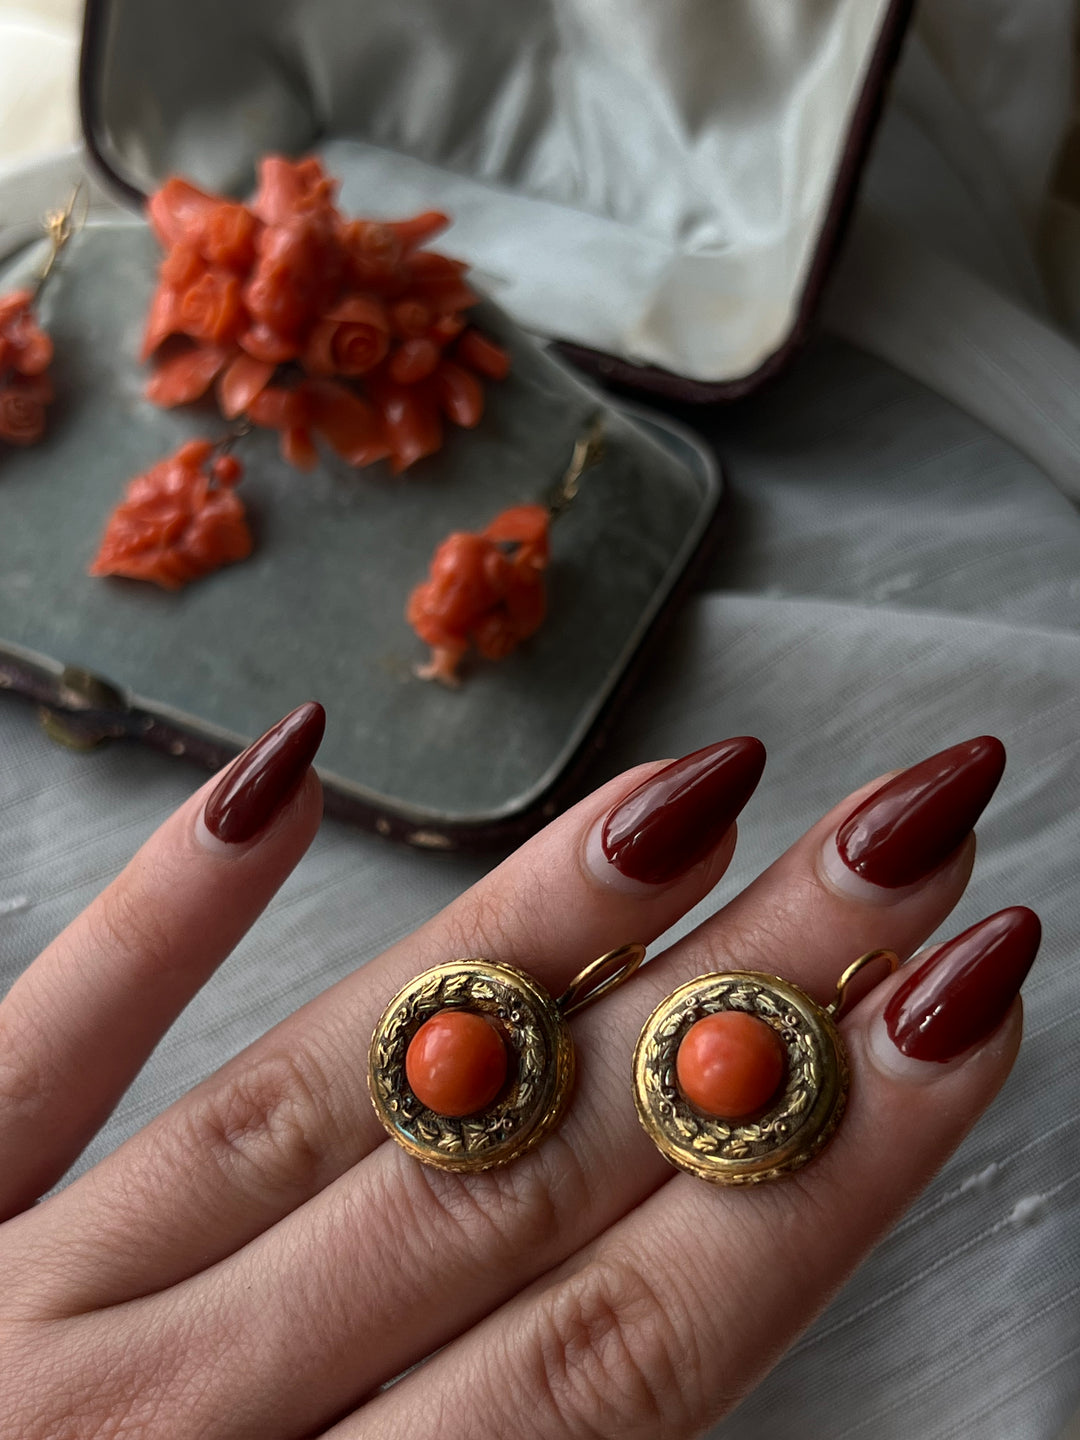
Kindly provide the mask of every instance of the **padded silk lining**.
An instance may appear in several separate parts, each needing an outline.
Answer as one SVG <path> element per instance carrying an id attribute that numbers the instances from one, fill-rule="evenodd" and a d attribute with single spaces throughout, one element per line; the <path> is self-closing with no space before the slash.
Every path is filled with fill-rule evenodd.
<path id="1" fill-rule="evenodd" d="M 172 170 L 243 190 L 255 156 L 269 149 L 321 149 L 341 177 L 346 207 L 377 216 L 443 206 L 457 220 L 444 247 L 475 264 L 481 284 L 526 327 L 705 381 L 731 380 L 756 370 L 788 337 L 888 0 L 495 0 L 234 0 L 225 8 L 218 0 L 111 0 L 101 107 L 110 159 L 144 189 Z"/>

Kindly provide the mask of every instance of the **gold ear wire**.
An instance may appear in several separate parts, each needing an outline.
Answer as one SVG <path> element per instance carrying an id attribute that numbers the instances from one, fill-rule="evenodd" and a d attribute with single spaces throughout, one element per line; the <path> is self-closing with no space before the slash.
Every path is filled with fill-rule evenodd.
<path id="1" fill-rule="evenodd" d="M 875 949 L 861 956 L 844 970 L 837 983 L 835 999 L 826 1007 L 826 1013 L 834 1020 L 838 1019 L 843 1010 L 846 999 L 846 989 L 865 966 L 879 962 L 887 964 L 890 975 L 899 968 L 900 962 L 895 952 L 885 949 Z"/>
<path id="2" fill-rule="evenodd" d="M 587 428 L 576 440 L 570 461 L 561 479 L 552 492 L 547 502 L 550 515 L 553 520 L 559 517 L 577 496 L 582 475 L 603 458 L 605 447 L 605 429 L 603 413 L 597 413 L 591 419 Z"/>
<path id="3" fill-rule="evenodd" d="M 556 1003 L 564 1018 L 569 1018 L 625 983 L 639 968 L 646 955 L 646 947 L 638 942 L 630 942 L 610 951 L 592 962 L 574 978 Z"/>
<path id="4" fill-rule="evenodd" d="M 52 272 L 61 253 L 73 236 L 79 232 L 85 224 L 89 214 L 89 190 L 81 179 L 76 185 L 65 207 L 46 214 L 42 225 L 50 242 L 50 251 L 38 276 L 35 288 L 35 296 L 40 291 Z M 77 215 L 80 200 L 84 202 Z"/>

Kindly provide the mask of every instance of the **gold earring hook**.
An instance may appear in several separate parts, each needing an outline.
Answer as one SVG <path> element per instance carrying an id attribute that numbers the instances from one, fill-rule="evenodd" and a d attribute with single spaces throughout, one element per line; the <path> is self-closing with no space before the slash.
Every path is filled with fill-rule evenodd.
<path id="1" fill-rule="evenodd" d="M 552 493 L 547 505 L 552 520 L 558 518 L 577 496 L 582 475 L 602 459 L 605 451 L 604 416 L 598 412 L 591 419 L 587 428 L 576 440 L 570 461 L 560 481 Z"/>
<path id="2" fill-rule="evenodd" d="M 847 987 L 866 966 L 881 961 L 888 963 L 889 973 L 895 973 L 900 963 L 899 958 L 892 950 L 878 949 L 866 953 L 858 958 L 844 970 L 837 983 L 837 996 L 824 1012 L 834 1020 L 839 1018 L 845 1002 Z"/>
<path id="3" fill-rule="evenodd" d="M 556 1002 L 559 1011 L 568 1018 L 620 986 L 636 972 L 645 958 L 646 946 L 633 941 L 608 952 L 585 967 L 573 980 Z"/>
<path id="4" fill-rule="evenodd" d="M 38 276 L 35 288 L 35 296 L 40 291 L 52 272 L 59 256 L 71 239 L 85 224 L 89 211 L 89 194 L 84 182 L 78 181 L 65 208 L 47 213 L 42 225 L 50 244 L 50 251 Z M 81 199 L 85 200 L 81 215 L 76 221 L 76 207 Z"/>

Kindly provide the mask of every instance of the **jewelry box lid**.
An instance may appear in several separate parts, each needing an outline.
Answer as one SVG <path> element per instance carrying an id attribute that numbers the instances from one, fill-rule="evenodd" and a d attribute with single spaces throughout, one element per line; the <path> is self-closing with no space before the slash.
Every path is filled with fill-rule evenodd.
<path id="1" fill-rule="evenodd" d="M 301 6 L 286 0 L 87 0 L 80 99 L 86 140 L 104 174 L 135 202 L 171 172 L 238 195 L 250 189 L 255 161 L 262 153 L 318 151 L 342 179 L 345 205 L 377 217 L 437 206 L 457 217 L 446 247 L 470 263 L 482 287 L 528 331 L 562 343 L 575 362 L 613 381 L 696 402 L 738 398 L 775 376 L 806 337 L 840 241 L 887 84 L 912 7 L 911 0 L 665 0 L 539 0 L 526 7 L 495 0 L 308 0 Z"/>

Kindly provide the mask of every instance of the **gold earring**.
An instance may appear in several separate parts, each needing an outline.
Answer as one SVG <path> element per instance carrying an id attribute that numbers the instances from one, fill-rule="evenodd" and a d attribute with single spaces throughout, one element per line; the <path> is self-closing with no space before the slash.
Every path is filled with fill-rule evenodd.
<path id="1" fill-rule="evenodd" d="M 846 1054 L 836 1024 L 848 985 L 865 966 L 883 960 L 893 972 L 900 962 L 892 951 L 874 950 L 858 958 L 841 974 L 833 1003 L 822 1008 L 799 987 L 775 975 L 745 970 L 705 975 L 684 984 L 662 1002 L 644 1024 L 634 1055 L 634 1090 L 639 1119 L 652 1140 L 673 1165 L 710 1182 L 726 1185 L 758 1184 L 795 1171 L 817 1155 L 835 1132 L 846 1106 L 849 1078 Z"/>
<path id="2" fill-rule="evenodd" d="M 576 1062 L 568 1018 L 624 983 L 641 965 L 646 947 L 635 943 L 619 947 L 589 964 L 556 1001 L 534 978 L 517 969 L 478 957 L 454 960 L 429 969 L 406 984 L 390 1002 L 376 1026 L 369 1050 L 368 1085 L 375 1111 L 389 1135 L 421 1163 L 456 1171 L 480 1171 L 507 1164 L 533 1148 L 561 1119 L 572 1090 Z"/>
<path id="3" fill-rule="evenodd" d="M 0 441 L 23 447 L 38 443 L 45 435 L 47 406 L 55 399 L 50 372 L 54 351 L 52 339 L 39 322 L 37 309 L 39 298 L 63 250 L 86 217 L 76 220 L 74 212 L 85 187 L 79 182 L 65 209 L 47 214 L 43 227 L 49 241 L 48 255 L 31 286 L 0 295 Z"/>

